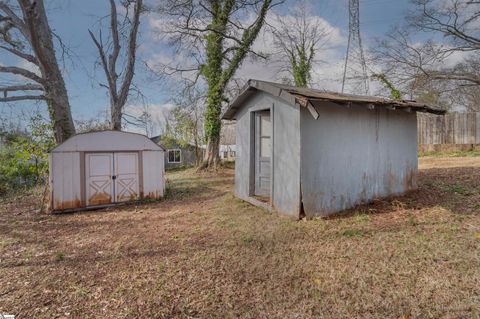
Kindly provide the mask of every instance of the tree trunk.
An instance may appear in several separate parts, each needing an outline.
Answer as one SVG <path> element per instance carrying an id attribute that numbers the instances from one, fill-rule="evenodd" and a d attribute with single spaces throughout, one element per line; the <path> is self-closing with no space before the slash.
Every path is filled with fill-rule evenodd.
<path id="1" fill-rule="evenodd" d="M 214 86 L 213 88 L 209 88 L 209 91 L 205 115 L 205 134 L 207 142 L 207 149 L 205 155 L 204 161 L 207 168 L 211 168 L 216 169 L 220 161 L 219 154 L 219 150 L 221 126 L 221 104 L 223 93 L 224 92 L 217 87 L 219 86 Z"/>
<path id="2" fill-rule="evenodd" d="M 207 168 L 216 169 L 218 166 L 220 162 L 219 153 L 219 135 L 218 138 L 212 138 L 208 141 L 207 148 L 205 156 L 205 163 L 207 167 Z"/>
<path id="3" fill-rule="evenodd" d="M 59 144 L 75 134 L 75 130 L 70 108 L 67 92 L 62 77 L 56 81 L 52 81 L 45 85 L 45 94 L 47 98 L 47 104 L 54 130 L 56 142 Z"/>
<path id="4" fill-rule="evenodd" d="M 42 74 L 42 81 L 49 110 L 55 133 L 56 142 L 61 143 L 71 136 L 75 134 L 75 130 L 65 83 L 56 58 L 55 50 L 52 38 L 52 32 L 50 28 L 44 6 L 43 1 L 19 0 L 24 17 L 26 32 L 30 37 L 27 37 L 38 60 L 40 70 Z"/>
<path id="5" fill-rule="evenodd" d="M 121 131 L 122 129 L 122 108 L 124 107 L 116 104 L 113 103 L 111 107 L 111 124 L 110 126 L 112 130 L 116 130 Z"/>

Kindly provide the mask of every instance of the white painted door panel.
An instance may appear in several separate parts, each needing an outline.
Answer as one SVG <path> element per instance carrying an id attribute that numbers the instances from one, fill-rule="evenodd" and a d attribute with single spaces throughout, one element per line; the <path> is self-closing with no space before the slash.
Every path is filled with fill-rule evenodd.
<path id="1" fill-rule="evenodd" d="M 95 154 L 86 154 L 85 163 L 86 185 L 86 191 L 87 205 L 91 206 L 108 204 L 112 203 L 114 190 L 113 189 L 112 177 L 113 173 L 113 153 L 97 153 Z"/>
<path id="2" fill-rule="evenodd" d="M 270 111 L 263 111 L 261 112 L 256 112 L 255 117 L 255 195 L 265 197 L 269 197 L 270 193 L 271 167 L 271 131 Z"/>
<path id="3" fill-rule="evenodd" d="M 138 157 L 138 153 L 132 153 L 114 153 L 115 173 L 115 177 L 114 181 L 115 187 L 115 202 L 120 202 L 138 199 L 139 197 L 139 176 Z"/>

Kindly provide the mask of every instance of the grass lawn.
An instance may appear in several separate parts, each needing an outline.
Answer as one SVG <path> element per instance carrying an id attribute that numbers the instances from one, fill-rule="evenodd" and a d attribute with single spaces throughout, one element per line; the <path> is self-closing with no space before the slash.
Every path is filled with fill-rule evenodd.
<path id="1" fill-rule="evenodd" d="M 217 175 L 197 175 L 191 169 L 169 173 L 168 195 L 163 201 L 99 211 L 60 215 L 38 214 L 35 209 L 38 198 L 34 193 L 0 199 L 0 313 L 16 314 L 18 318 L 353 318 L 480 318 L 480 157 L 422 157 L 418 191 L 390 200 L 380 200 L 334 218 L 309 221 L 292 221 L 237 200 L 232 194 L 233 172 L 230 168 Z"/>

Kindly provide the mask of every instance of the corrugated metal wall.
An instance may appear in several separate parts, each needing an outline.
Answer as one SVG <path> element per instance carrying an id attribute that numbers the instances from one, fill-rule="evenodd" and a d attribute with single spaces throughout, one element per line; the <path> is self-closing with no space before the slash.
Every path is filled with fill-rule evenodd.
<path id="1" fill-rule="evenodd" d="M 418 143 L 427 145 L 436 144 L 480 144 L 480 112 L 475 113 L 452 113 L 444 116 L 425 114 L 418 114 Z"/>
<path id="2" fill-rule="evenodd" d="M 325 216 L 377 198 L 400 194 L 416 188 L 417 161 L 416 128 L 416 113 L 397 110 L 390 110 L 380 107 L 370 110 L 365 107 L 353 105 L 349 108 L 326 102 L 317 102 L 315 106 L 320 116 L 316 121 L 306 109 L 301 109 L 301 143 L 302 147 L 301 158 L 301 184 L 304 210 L 307 217 Z"/>

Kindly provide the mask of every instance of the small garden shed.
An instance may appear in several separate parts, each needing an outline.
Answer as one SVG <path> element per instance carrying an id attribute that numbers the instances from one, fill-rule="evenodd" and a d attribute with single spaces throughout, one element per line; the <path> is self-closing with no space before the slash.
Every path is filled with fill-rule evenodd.
<path id="1" fill-rule="evenodd" d="M 325 216 L 377 198 L 401 194 L 417 187 L 416 180 L 418 163 L 417 154 L 417 125 L 416 112 L 443 114 L 442 110 L 414 101 L 397 101 L 374 97 L 334 93 L 250 79 L 239 95 L 229 106 L 222 118 L 228 120 L 236 120 L 236 146 L 235 191 L 238 197 L 251 203 L 298 218 L 303 217 Z"/>
<path id="2" fill-rule="evenodd" d="M 115 131 L 102 131 L 81 134 L 77 134 L 50 151 L 49 158 L 50 210 L 55 211 L 75 210 L 80 208 L 106 206 L 121 202 L 149 198 L 159 198 L 163 196 L 165 187 L 164 168 L 164 149 L 143 135 L 134 133 Z"/>

